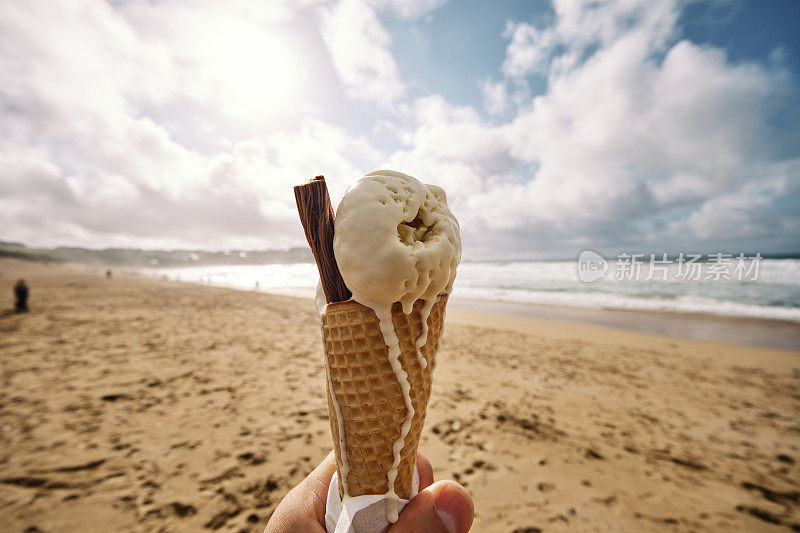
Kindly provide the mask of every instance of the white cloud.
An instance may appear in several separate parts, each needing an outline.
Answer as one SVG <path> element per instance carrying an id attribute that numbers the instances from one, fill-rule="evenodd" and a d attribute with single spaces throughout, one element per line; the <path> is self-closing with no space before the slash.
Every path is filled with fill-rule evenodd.
<path id="1" fill-rule="evenodd" d="M 681 0 L 654 0 L 645 2 L 636 0 L 616 2 L 597 2 L 590 0 L 554 0 L 555 21 L 553 25 L 540 29 L 529 23 L 508 23 L 504 35 L 510 39 L 503 67 L 504 74 L 513 77 L 520 77 L 532 73 L 547 74 L 552 59 L 557 58 L 559 70 L 567 70 L 579 64 L 581 57 L 592 47 L 604 48 L 609 46 L 622 36 L 628 34 L 637 34 L 643 46 L 649 51 L 662 49 L 674 31 L 680 10 Z"/>
<path id="2" fill-rule="evenodd" d="M 758 166 L 750 171 L 759 178 L 746 182 L 738 188 L 708 197 L 699 208 L 684 219 L 679 220 L 672 224 L 671 231 L 678 234 L 689 232 L 704 241 L 771 238 L 777 235 L 792 235 L 800 231 L 800 219 L 797 215 L 797 200 L 800 196 L 800 158 Z M 790 198 L 796 199 L 788 205 L 780 206 L 781 201 Z"/>
<path id="3" fill-rule="evenodd" d="M 492 115 L 501 115 L 509 108 L 509 98 L 504 82 L 493 82 L 487 79 L 482 86 L 482 90 L 484 102 L 484 106 L 488 113 Z"/>
<path id="4" fill-rule="evenodd" d="M 355 99 L 371 101 L 387 105 L 399 99 L 405 92 L 405 87 L 400 77 L 399 69 L 390 51 L 391 37 L 381 23 L 374 8 L 365 0 L 340 0 L 334 6 L 322 10 L 321 19 L 321 31 L 337 73 L 349 96 Z"/>
<path id="5" fill-rule="evenodd" d="M 546 72 L 552 49 L 555 44 L 555 32 L 551 29 L 542 31 L 527 23 L 516 24 L 509 22 L 503 35 L 511 39 L 507 49 L 507 56 L 503 64 L 503 72 L 507 75 L 513 77 L 521 77 L 530 73 L 542 73 Z"/>
<path id="6" fill-rule="evenodd" d="M 540 164 L 533 180 L 513 187 L 512 200 L 506 211 L 517 211 L 518 225 L 545 222 L 569 234 L 610 241 L 625 233 L 630 237 L 645 237 L 651 217 L 676 206 L 696 208 L 705 200 L 757 179 L 750 162 L 768 152 L 767 122 L 769 101 L 782 85 L 782 75 L 753 65 L 731 66 L 719 51 L 701 48 L 682 40 L 671 48 L 660 64 L 648 56 L 647 40 L 636 29 L 595 54 L 581 66 L 551 79 L 547 94 L 536 98 L 531 108 L 520 113 L 508 126 L 513 156 Z M 695 232 L 696 237 L 707 240 L 709 233 Z"/>
<path id="7" fill-rule="evenodd" d="M 417 18 L 437 9 L 449 0 L 383 0 L 379 3 L 391 9 L 403 18 Z"/>
<path id="8" fill-rule="evenodd" d="M 95 139 L 102 154 L 94 159 L 91 152 L 78 152 L 81 146 L 72 146 L 76 156 L 83 154 L 87 161 L 70 174 L 39 151 L 0 154 L 0 168 L 4 168 L 4 178 L 0 186 L 0 226 L 18 239 L 37 244 L 104 244 L 152 246 L 189 246 L 207 248 L 254 247 L 258 248 L 296 245 L 303 242 L 291 187 L 325 171 L 334 199 L 340 198 L 346 186 L 354 178 L 376 167 L 381 158 L 364 140 L 350 136 L 342 130 L 317 121 L 309 121 L 295 134 L 275 135 L 236 143 L 227 151 L 214 156 L 204 156 L 175 148 L 163 132 L 152 125 L 131 132 L 126 141 Z"/>

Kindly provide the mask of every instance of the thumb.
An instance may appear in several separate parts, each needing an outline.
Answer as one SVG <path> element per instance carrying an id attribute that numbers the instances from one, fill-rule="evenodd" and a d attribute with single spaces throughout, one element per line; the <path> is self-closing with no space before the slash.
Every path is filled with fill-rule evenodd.
<path id="1" fill-rule="evenodd" d="M 422 531 L 434 533 L 466 533 L 472 525 L 474 510 L 472 499 L 461 485 L 453 481 L 446 480 L 435 483 L 417 494 L 402 511 L 397 522 L 390 528 L 388 533 L 406 533 Z"/>

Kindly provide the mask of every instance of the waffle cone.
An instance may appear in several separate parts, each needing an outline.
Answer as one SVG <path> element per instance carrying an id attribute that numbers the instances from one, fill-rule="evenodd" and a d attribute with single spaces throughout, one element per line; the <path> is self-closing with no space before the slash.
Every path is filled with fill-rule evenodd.
<path id="1" fill-rule="evenodd" d="M 394 461 L 393 444 L 400 436 L 408 413 L 401 387 L 389 361 L 387 348 L 375 312 L 370 308 L 351 300 L 328 304 L 322 319 L 323 340 L 328 362 L 328 403 L 339 478 L 340 497 L 345 486 L 350 497 L 370 494 L 386 494 L 389 490 L 387 474 Z M 411 427 L 405 438 L 394 489 L 398 497 L 410 499 L 417 452 L 431 389 L 431 377 L 442 331 L 447 295 L 440 295 L 429 314 L 427 342 L 420 350 L 428 365 L 423 369 L 414 344 L 422 333 L 421 300 L 416 301 L 410 314 L 404 314 L 398 302 L 392 307 L 392 319 L 401 350 L 399 361 L 408 374 L 411 401 L 414 409 Z M 340 449 L 339 424 L 332 396 L 337 400 L 343 423 L 345 451 Z M 346 457 L 349 468 L 346 479 L 342 484 L 342 453 Z"/>

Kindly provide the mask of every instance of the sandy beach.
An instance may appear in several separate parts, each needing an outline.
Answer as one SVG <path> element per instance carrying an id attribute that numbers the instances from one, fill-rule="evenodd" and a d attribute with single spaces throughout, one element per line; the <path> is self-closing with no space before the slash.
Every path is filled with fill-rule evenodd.
<path id="1" fill-rule="evenodd" d="M 118 275 L 109 280 L 78 268 L 0 259 L 0 482 L 0 530 L 14 532 L 262 531 L 280 498 L 312 469 L 331 449 L 318 320 L 311 300 Z M 800 352 L 682 339 L 571 322 L 480 313 L 474 308 L 449 310 L 421 450 L 433 462 L 436 478 L 456 478 L 473 494 L 476 507 L 475 531 L 800 531 Z M 26 277 L 32 288 L 29 315 L 11 312 L 11 286 L 17 277 Z"/>

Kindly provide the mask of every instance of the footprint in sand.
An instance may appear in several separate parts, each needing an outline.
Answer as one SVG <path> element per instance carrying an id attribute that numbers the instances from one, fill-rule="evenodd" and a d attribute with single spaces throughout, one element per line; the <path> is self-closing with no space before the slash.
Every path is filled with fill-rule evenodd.
<path id="1" fill-rule="evenodd" d="M 541 492 L 546 493 L 555 490 L 556 486 L 553 484 L 545 482 L 541 482 L 537 484 L 537 489 Z"/>
<path id="2" fill-rule="evenodd" d="M 223 527 L 229 519 L 235 517 L 244 510 L 239 503 L 238 499 L 232 494 L 220 490 L 222 497 L 214 502 L 214 507 L 211 519 L 204 524 L 204 527 L 215 530 Z"/>
<path id="3" fill-rule="evenodd" d="M 468 486 L 469 482 L 467 478 L 476 474 L 480 471 L 487 472 L 492 472 L 497 470 L 496 466 L 482 459 L 477 459 L 467 468 L 460 472 L 455 472 L 452 474 L 453 478 L 464 486 Z"/>
<path id="4" fill-rule="evenodd" d="M 197 508 L 193 505 L 175 501 L 157 508 L 146 511 L 144 518 L 145 520 L 154 518 L 163 519 L 172 516 L 179 518 L 185 518 L 197 514 Z"/>
<path id="5" fill-rule="evenodd" d="M 266 462 L 266 456 L 262 453 L 246 452 L 237 456 L 237 460 L 238 459 L 247 463 L 251 465 L 257 465 L 262 464 Z"/>

